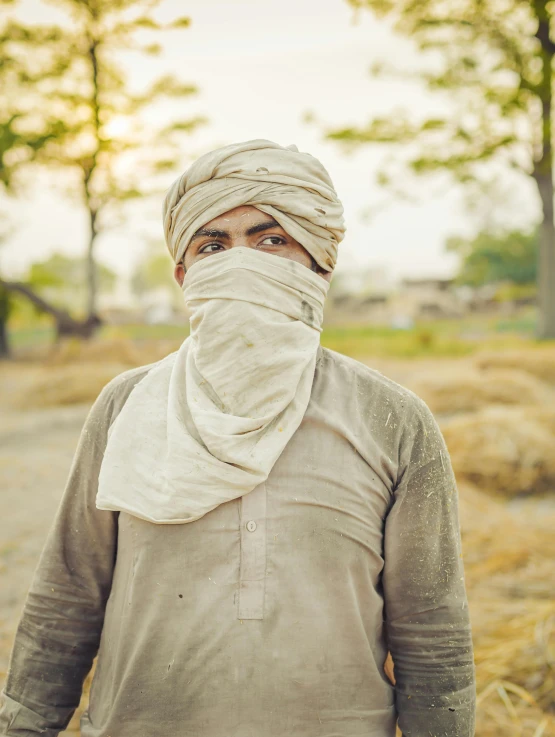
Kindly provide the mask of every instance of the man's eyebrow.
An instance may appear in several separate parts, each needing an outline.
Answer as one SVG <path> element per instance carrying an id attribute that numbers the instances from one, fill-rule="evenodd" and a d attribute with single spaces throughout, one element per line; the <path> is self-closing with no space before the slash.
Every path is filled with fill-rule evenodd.
<path id="1" fill-rule="evenodd" d="M 225 239 L 230 239 L 230 234 L 226 231 L 218 229 L 210 228 L 202 228 L 195 232 L 190 241 L 192 241 L 197 238 L 202 237 L 207 237 Z"/>
<path id="2" fill-rule="evenodd" d="M 278 222 L 272 219 L 258 224 L 251 227 L 246 231 L 246 235 L 249 236 L 254 235 L 260 232 L 277 227 L 281 227 Z"/>

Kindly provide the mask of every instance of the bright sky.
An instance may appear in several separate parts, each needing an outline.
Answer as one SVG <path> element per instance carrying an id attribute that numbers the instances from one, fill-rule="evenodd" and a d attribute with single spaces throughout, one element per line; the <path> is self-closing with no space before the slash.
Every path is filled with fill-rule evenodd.
<path id="1" fill-rule="evenodd" d="M 446 237 L 456 232 L 468 232 L 472 229 L 456 191 L 438 193 L 438 187 L 421 186 L 421 201 L 414 206 L 397 202 L 383 207 L 387 195 L 373 183 L 377 167 L 385 152 L 382 148 L 364 149 L 346 157 L 335 144 L 323 141 L 322 127 L 365 122 L 377 113 L 408 107 L 422 114 L 437 107 L 437 101 L 408 83 L 372 80 L 367 72 L 372 63 L 382 58 L 410 68 L 416 54 L 408 42 L 397 37 L 368 13 L 361 13 L 356 24 L 346 0 L 190 0 L 186 3 L 167 0 L 164 7 L 168 15 L 189 14 L 193 21 L 191 29 L 172 36 L 161 60 L 135 59 L 130 74 L 136 85 L 168 68 L 199 86 L 201 93 L 173 110 L 185 118 L 198 113 L 207 116 L 211 123 L 189 138 L 188 154 L 191 158 L 224 143 L 266 137 L 284 145 L 292 143 L 320 158 L 329 171 L 345 207 L 347 235 L 340 248 L 339 269 L 374 265 L 394 276 L 449 275 L 456 263 L 443 249 Z M 15 275 L 29 263 L 58 249 L 75 255 L 84 251 L 87 236 L 85 216 L 57 185 L 57 174 L 42 178 L 32 194 L 16 206 L 17 228 L 2 251 L 2 265 Z M 134 208 L 132 218 L 98 242 L 98 258 L 123 274 L 145 252 L 143 233 L 163 235 L 157 209 Z M 23 5 L 36 18 L 40 17 L 39 0 L 24 0 Z M 303 114 L 311 110 L 322 125 L 303 123 Z M 365 220 L 362 212 L 370 207 L 374 212 L 371 220 Z"/>

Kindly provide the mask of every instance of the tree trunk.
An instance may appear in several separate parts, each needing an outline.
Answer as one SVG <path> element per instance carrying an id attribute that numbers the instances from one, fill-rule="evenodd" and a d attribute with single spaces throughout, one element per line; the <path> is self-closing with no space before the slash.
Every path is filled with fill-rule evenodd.
<path id="1" fill-rule="evenodd" d="M 90 65 L 92 89 L 92 96 L 91 103 L 93 118 L 94 133 L 96 144 L 90 165 L 86 172 L 84 181 L 86 202 L 88 207 L 90 219 L 90 235 L 87 254 L 87 277 L 88 293 L 87 318 L 90 322 L 97 320 L 97 273 L 94 255 L 94 248 L 97 235 L 97 224 L 98 206 L 92 183 L 96 169 L 101 148 L 101 127 L 99 94 L 100 90 L 98 48 L 99 43 L 94 31 L 90 39 L 88 54 Z"/>
<path id="2" fill-rule="evenodd" d="M 7 326 L 7 321 L 0 314 L 0 360 L 4 360 L 10 358 L 10 352 L 8 339 Z"/>
<path id="3" fill-rule="evenodd" d="M 553 59 L 555 52 L 555 45 L 551 39 L 550 28 L 550 14 L 544 0 L 535 0 L 534 5 L 538 19 L 538 27 L 535 35 L 542 47 L 543 77 L 541 85 L 542 125 L 539 157 L 535 161 L 533 175 L 538 188 L 542 203 L 543 218 L 540 229 L 540 248 L 538 262 L 538 338 L 543 339 L 555 339 L 555 236 L 552 133 Z"/>
<path id="4" fill-rule="evenodd" d="M 554 198 L 554 191 L 551 171 L 548 175 L 536 175 L 536 180 L 542 202 L 543 216 L 540 231 L 540 248 L 538 264 L 538 306 L 539 310 L 538 327 L 538 337 L 542 339 L 555 339 L 555 227 L 553 202 Z"/>
<path id="5" fill-rule="evenodd" d="M 57 339 L 64 337 L 72 336 L 87 339 L 91 338 L 94 333 L 102 323 L 100 319 L 95 315 L 90 315 L 83 321 L 78 321 L 73 318 L 64 310 L 55 307 L 47 302 L 29 287 L 27 285 L 15 282 L 7 282 L 0 280 L 0 290 L 17 292 L 25 297 L 37 307 L 41 312 L 45 312 L 53 317 L 56 323 Z"/>
<path id="6" fill-rule="evenodd" d="M 94 252 L 95 240 L 97 235 L 96 226 L 96 218 L 97 214 L 95 210 L 90 209 L 90 237 L 88 246 L 86 267 L 87 275 L 87 286 L 88 290 L 87 309 L 88 320 L 96 319 L 97 301 L 97 273 Z"/>
<path id="7" fill-rule="evenodd" d="M 0 360 L 10 358 L 10 353 L 7 328 L 7 324 L 10 307 L 10 300 L 8 292 L 1 284 L 0 287 Z"/>

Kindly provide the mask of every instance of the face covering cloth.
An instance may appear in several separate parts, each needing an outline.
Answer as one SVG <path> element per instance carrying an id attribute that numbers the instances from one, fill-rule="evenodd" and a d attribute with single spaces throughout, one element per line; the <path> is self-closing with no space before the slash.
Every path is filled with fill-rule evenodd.
<path id="1" fill-rule="evenodd" d="M 195 232 L 213 219 L 239 206 L 252 206 L 272 216 L 286 232 L 301 244 L 324 270 L 332 271 L 336 264 L 338 243 L 343 239 L 345 231 L 342 206 L 328 173 L 319 160 L 307 153 L 299 152 L 296 146 L 283 147 L 273 142 L 261 139 L 229 145 L 206 154 L 198 159 L 170 188 L 164 201 L 163 218 L 166 243 L 175 263 L 181 261 Z"/>
<path id="2" fill-rule="evenodd" d="M 157 524 L 177 524 L 195 521 L 221 504 L 244 495 L 264 481 L 301 422 L 310 399 L 328 282 L 300 263 L 245 247 L 236 247 L 194 263 L 186 274 L 183 289 L 190 316 L 190 335 L 177 352 L 162 360 L 136 385 L 111 428 L 100 474 L 96 505 L 99 509 L 125 512 Z"/>

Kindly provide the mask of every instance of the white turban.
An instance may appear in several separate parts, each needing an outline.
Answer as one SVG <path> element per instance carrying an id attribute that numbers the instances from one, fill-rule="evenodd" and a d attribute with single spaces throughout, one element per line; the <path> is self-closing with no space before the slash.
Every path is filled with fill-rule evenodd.
<path id="1" fill-rule="evenodd" d="M 163 217 L 166 243 L 175 263 L 181 262 L 194 233 L 211 220 L 237 207 L 247 205 L 255 207 L 273 217 L 288 234 L 300 243 L 324 270 L 333 271 L 337 257 L 337 247 L 345 232 L 342 207 L 327 171 L 317 159 L 306 153 L 299 152 L 296 146 L 283 147 L 268 140 L 254 140 L 247 142 L 229 145 L 206 154 L 199 159 L 173 183 L 164 200 Z"/>

